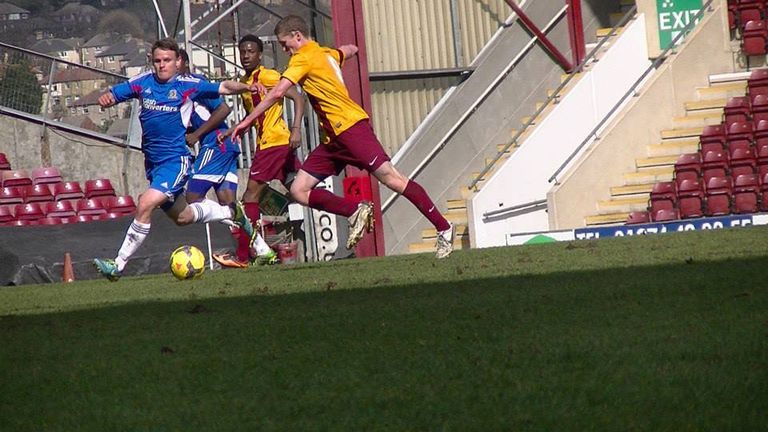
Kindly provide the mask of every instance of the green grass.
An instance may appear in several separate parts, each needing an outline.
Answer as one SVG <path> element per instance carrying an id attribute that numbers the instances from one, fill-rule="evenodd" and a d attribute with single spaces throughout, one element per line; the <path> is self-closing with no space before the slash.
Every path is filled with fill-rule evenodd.
<path id="1" fill-rule="evenodd" d="M 682 431 L 765 430 L 768 410 L 768 290 L 765 285 L 768 227 L 742 229 L 456 252 L 449 260 L 435 261 L 429 254 L 205 274 L 202 280 L 176 283 L 169 275 L 125 279 L 113 284 L 97 281 L 0 289 L 0 431 L 46 430 L 79 431 L 134 430 L 615 430 Z"/>

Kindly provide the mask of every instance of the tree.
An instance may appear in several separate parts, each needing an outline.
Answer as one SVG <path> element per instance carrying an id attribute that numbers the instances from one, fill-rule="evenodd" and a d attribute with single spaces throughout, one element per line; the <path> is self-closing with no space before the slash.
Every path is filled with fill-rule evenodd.
<path id="1" fill-rule="evenodd" d="M 38 83 L 36 77 L 27 61 L 22 59 L 15 63 L 9 64 L 0 75 L 0 104 L 7 107 L 32 114 L 39 114 L 42 106 L 42 99 L 43 91 L 41 87 Z"/>
<path id="2" fill-rule="evenodd" d="M 104 32 L 117 31 L 122 34 L 130 34 L 135 37 L 143 37 L 144 32 L 142 28 L 141 21 L 137 16 L 125 10 L 119 9 L 111 11 L 102 17 L 98 24 L 98 32 Z"/>

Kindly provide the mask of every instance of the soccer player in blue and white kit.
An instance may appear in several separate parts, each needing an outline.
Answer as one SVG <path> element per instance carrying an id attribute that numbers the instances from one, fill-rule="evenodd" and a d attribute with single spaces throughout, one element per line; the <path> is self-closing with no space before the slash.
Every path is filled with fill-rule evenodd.
<path id="1" fill-rule="evenodd" d="M 149 188 L 140 195 L 135 217 L 114 260 L 108 259 L 94 259 L 94 264 L 99 272 L 111 281 L 119 279 L 127 262 L 144 241 L 150 230 L 151 213 L 158 206 L 179 225 L 219 221 L 239 224 L 250 238 L 253 229 L 241 206 L 236 202 L 231 206 L 225 206 L 208 199 L 188 205 L 182 194 L 192 167 L 192 157 L 185 138 L 194 101 L 205 98 L 214 98 L 221 94 L 235 94 L 251 90 L 249 86 L 236 81 L 213 83 L 197 78 L 178 74 L 179 47 L 174 39 L 160 39 L 152 45 L 152 57 L 154 72 L 147 72 L 115 86 L 99 98 L 99 104 L 105 108 L 130 99 L 138 99 L 141 103 L 140 121 L 143 129 L 142 148 L 145 158 L 146 176 L 150 183 Z"/>
<path id="2" fill-rule="evenodd" d="M 238 184 L 237 167 L 237 160 L 240 153 L 240 147 L 228 138 L 219 143 L 216 135 L 226 132 L 228 125 L 224 122 L 232 110 L 218 96 L 214 98 L 200 99 L 194 102 L 191 120 L 191 132 L 186 135 L 187 144 L 192 147 L 199 142 L 200 148 L 194 163 L 193 173 L 187 185 L 186 202 L 191 203 L 202 201 L 210 189 L 214 188 L 219 204 L 229 205 L 235 202 Z M 246 237 L 243 241 L 255 250 L 257 262 L 268 262 L 277 260 L 277 255 L 267 244 L 258 232 L 254 230 L 251 238 Z M 179 74 L 205 79 L 202 75 L 192 74 L 189 67 L 189 56 L 185 50 L 180 49 Z M 242 236 L 247 236 L 240 227 L 233 227 L 232 234 L 237 244 Z M 240 267 L 247 267 L 249 261 L 245 261 Z"/>

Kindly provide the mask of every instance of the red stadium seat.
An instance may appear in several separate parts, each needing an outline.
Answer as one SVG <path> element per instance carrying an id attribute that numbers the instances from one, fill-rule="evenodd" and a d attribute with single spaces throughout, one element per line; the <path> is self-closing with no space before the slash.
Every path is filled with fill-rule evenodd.
<path id="1" fill-rule="evenodd" d="M 20 204 L 24 202 L 24 196 L 21 188 L 12 186 L 10 187 L 3 187 L 0 191 L 0 204 Z"/>
<path id="2" fill-rule="evenodd" d="M 78 215 L 74 217 L 74 222 L 80 223 L 83 222 L 90 222 L 94 220 L 94 219 L 92 216 L 88 215 Z"/>
<path id="3" fill-rule="evenodd" d="M 701 183 L 697 180 L 683 180 L 678 187 L 678 208 L 680 212 L 680 217 L 684 219 L 700 217 L 704 215 L 703 208 L 703 203 L 704 195 Z"/>
<path id="4" fill-rule="evenodd" d="M 734 199 L 733 206 L 733 212 L 742 214 L 745 213 L 757 213 L 758 205 L 759 182 L 756 174 L 746 174 L 736 177 L 733 190 Z"/>
<path id="5" fill-rule="evenodd" d="M 4 153 L 0 153 L 0 170 L 12 170 L 11 165 L 7 158 L 6 154 Z"/>
<path id="6" fill-rule="evenodd" d="M 674 167 L 674 176 L 678 189 L 683 181 L 688 180 L 698 180 L 701 175 L 701 155 L 698 153 L 689 153 L 680 155 L 677 160 Z"/>
<path id="7" fill-rule="evenodd" d="M 627 221 L 626 219 L 626 224 L 637 224 L 646 223 L 650 222 L 650 214 L 646 211 L 637 211 L 635 212 L 631 212 L 628 216 Z"/>
<path id="8" fill-rule="evenodd" d="M 46 216 L 40 204 L 38 203 L 28 203 L 26 204 L 19 204 L 15 205 L 14 209 L 14 213 L 17 220 L 23 220 L 36 221 Z"/>
<path id="9" fill-rule="evenodd" d="M 12 206 L 0 205 L 0 224 L 7 224 L 11 222 L 15 219 Z"/>
<path id="10" fill-rule="evenodd" d="M 104 219 L 117 219 L 122 217 L 127 216 L 127 214 L 121 213 L 111 212 L 109 212 L 104 215 Z"/>
<path id="11" fill-rule="evenodd" d="M 652 214 L 661 209 L 674 209 L 677 197 L 676 194 L 676 182 L 657 182 L 653 187 L 650 196 L 648 207 L 650 213 Z"/>
<path id="12" fill-rule="evenodd" d="M 125 196 L 107 197 L 102 200 L 104 205 L 108 211 L 125 215 L 126 214 L 131 214 L 135 212 L 136 206 L 132 197 L 128 195 Z"/>
<path id="13" fill-rule="evenodd" d="M 30 226 L 37 225 L 37 220 L 31 220 L 17 219 L 7 225 L 14 226 Z"/>
<path id="14" fill-rule="evenodd" d="M 757 172 L 756 167 L 757 163 L 754 151 L 751 147 L 749 148 L 737 148 L 732 151 L 730 158 L 730 169 L 731 175 L 734 179 L 743 174 L 753 174 Z"/>
<path id="15" fill-rule="evenodd" d="M 53 192 L 56 201 L 65 200 L 77 199 L 81 199 L 85 197 L 83 190 L 78 182 L 64 182 L 62 183 L 58 183 L 54 185 Z"/>
<path id="16" fill-rule="evenodd" d="M 28 174 L 26 170 L 10 170 L 6 171 L 0 171 L 2 174 L 2 187 L 19 186 L 24 186 L 31 185 L 32 181 Z"/>
<path id="17" fill-rule="evenodd" d="M 36 185 L 29 185 L 24 188 L 23 193 L 25 197 L 25 202 L 29 203 L 34 202 L 48 202 L 53 201 L 54 198 L 46 184 L 40 184 Z"/>
<path id="18" fill-rule="evenodd" d="M 768 211 L 768 172 L 759 178 L 762 179 L 760 190 L 760 211 Z"/>
<path id="19" fill-rule="evenodd" d="M 732 185 L 732 181 L 730 177 L 713 177 L 707 182 L 706 203 L 706 215 L 711 216 L 716 216 L 731 214 Z"/>
<path id="20" fill-rule="evenodd" d="M 45 212 L 48 217 L 73 217 L 77 214 L 75 209 L 70 201 L 60 201 L 56 202 L 50 202 L 46 203 L 44 208 Z"/>
<path id="21" fill-rule="evenodd" d="M 729 160 L 728 155 L 724 150 L 708 151 L 704 156 L 702 166 L 702 175 L 705 186 L 707 184 L 710 178 L 717 177 L 726 177 L 729 166 Z"/>
<path id="22" fill-rule="evenodd" d="M 40 167 L 32 170 L 32 176 L 33 184 L 51 184 L 58 183 L 62 182 L 62 178 L 61 173 L 59 169 L 54 167 Z"/>
<path id="23" fill-rule="evenodd" d="M 746 22 L 742 36 L 742 50 L 746 56 L 751 56 L 766 55 L 766 42 L 768 39 L 768 31 L 766 28 L 765 23 L 761 20 L 753 20 Z"/>
<path id="24" fill-rule="evenodd" d="M 761 120 L 768 120 L 768 94 L 758 94 L 753 98 L 752 103 L 752 120 L 754 125 L 758 125 Z"/>
<path id="25" fill-rule="evenodd" d="M 82 199 L 77 202 L 76 207 L 77 215 L 101 216 L 106 215 L 107 211 L 104 207 L 100 200 L 96 199 Z"/>
<path id="26" fill-rule="evenodd" d="M 756 69 L 752 71 L 748 80 L 748 92 L 750 97 L 754 99 L 756 95 L 763 94 L 768 94 L 768 68 L 762 68 L 760 69 Z"/>
<path id="27" fill-rule="evenodd" d="M 59 225 L 63 224 L 63 222 L 61 218 L 53 217 L 45 217 L 38 220 L 38 224 L 41 225 Z"/>
<path id="28" fill-rule="evenodd" d="M 680 219 L 680 215 L 677 209 L 661 209 L 651 214 L 653 221 L 658 222 L 671 221 Z"/>
<path id="29" fill-rule="evenodd" d="M 736 122 L 728 126 L 726 140 L 729 151 L 733 152 L 733 149 L 741 147 L 746 148 L 751 146 L 754 140 L 753 124 L 750 122 Z"/>
<path id="30" fill-rule="evenodd" d="M 746 122 L 751 120 L 752 113 L 750 100 L 748 96 L 738 96 L 736 97 L 732 97 L 728 100 L 724 109 L 724 122 L 726 126 L 730 125 L 737 122 Z"/>
<path id="31" fill-rule="evenodd" d="M 726 137 L 725 128 L 723 124 L 715 125 L 706 126 L 700 136 L 700 149 L 702 156 L 709 151 L 725 150 L 726 146 Z"/>
<path id="32" fill-rule="evenodd" d="M 744 25 L 743 31 L 747 32 L 747 25 L 751 21 L 761 21 L 763 18 L 765 6 L 763 0 L 739 0 L 737 7 L 737 11 L 738 21 Z"/>
<path id="33" fill-rule="evenodd" d="M 97 179 L 93 180 L 87 180 L 85 184 L 85 197 L 89 199 L 94 197 L 111 196 L 115 196 L 115 191 L 109 179 Z"/>

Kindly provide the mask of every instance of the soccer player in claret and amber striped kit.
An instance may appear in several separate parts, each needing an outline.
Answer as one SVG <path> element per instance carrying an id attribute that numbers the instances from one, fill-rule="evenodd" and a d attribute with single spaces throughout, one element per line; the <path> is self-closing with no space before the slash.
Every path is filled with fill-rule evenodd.
<path id="1" fill-rule="evenodd" d="M 291 187 L 291 195 L 295 201 L 307 206 L 347 217 L 350 223 L 347 247 L 352 248 L 372 226 L 373 212 L 372 204 L 366 201 L 358 202 L 314 187 L 326 177 L 339 174 L 346 165 L 351 165 L 369 172 L 389 188 L 407 198 L 437 229 L 437 258 L 445 258 L 452 252 L 454 231 L 453 227 L 436 208 L 433 202 L 422 187 L 399 172 L 392 163 L 372 130 L 367 113 L 350 98 L 342 78 L 341 67 L 345 61 L 358 53 L 355 45 L 343 45 L 336 49 L 321 46 L 307 37 L 308 29 L 306 22 L 299 16 L 286 16 L 275 26 L 275 33 L 281 46 L 291 57 L 288 65 L 277 85 L 267 93 L 249 115 L 224 136 L 232 134 L 237 137 L 247 130 L 255 119 L 280 100 L 293 85 L 301 85 L 321 121 L 328 140 L 312 151 L 302 165 Z"/>

